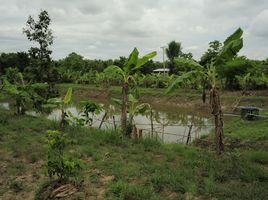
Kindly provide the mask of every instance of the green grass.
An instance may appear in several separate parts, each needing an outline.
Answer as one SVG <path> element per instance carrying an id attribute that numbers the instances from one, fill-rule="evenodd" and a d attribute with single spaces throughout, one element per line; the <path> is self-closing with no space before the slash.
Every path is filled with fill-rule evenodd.
<path id="1" fill-rule="evenodd" d="M 103 131 L 95 129 L 68 127 L 65 131 L 70 143 L 68 150 L 69 154 L 83 161 L 84 167 L 82 171 L 84 182 L 74 199 L 87 199 L 91 198 L 108 199 L 189 199 L 193 198 L 206 199 L 214 198 L 221 199 L 265 199 L 268 194 L 268 158 L 267 149 L 261 147 L 267 144 L 267 134 L 266 121 L 246 122 L 240 121 L 232 121 L 225 125 L 225 141 L 230 143 L 226 145 L 226 153 L 221 156 L 217 156 L 213 149 L 197 147 L 192 145 L 188 146 L 181 144 L 161 144 L 156 140 L 136 140 L 125 138 L 113 131 Z M 16 116 L 8 111 L 0 110 L 0 184 L 0 198 L 4 199 L 11 193 L 14 197 L 23 193 L 25 198 L 29 200 L 37 189 L 47 182 L 42 165 L 45 159 L 45 146 L 44 133 L 49 129 L 57 129 L 59 124 L 42 118 L 27 116 Z"/>

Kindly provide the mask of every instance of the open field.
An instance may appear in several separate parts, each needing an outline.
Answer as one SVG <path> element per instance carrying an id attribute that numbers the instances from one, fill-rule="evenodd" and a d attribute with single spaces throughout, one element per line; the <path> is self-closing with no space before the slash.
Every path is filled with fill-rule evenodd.
<path id="1" fill-rule="evenodd" d="M 251 122 L 238 120 L 228 123 L 225 127 L 226 152 L 218 157 L 214 151 L 214 147 L 210 145 L 205 147 L 200 142 L 197 146 L 193 144 L 189 146 L 178 144 L 163 144 L 149 139 L 141 140 L 133 140 L 125 138 L 115 132 L 106 131 L 100 131 L 96 129 L 77 128 L 71 127 L 67 128 L 65 132 L 70 142 L 68 152 L 83 161 L 82 179 L 84 180 L 76 194 L 67 199 L 266 199 L 268 192 L 268 136 L 267 121 Z M 1 156 L 0 195 L 1 199 L 33 199 L 38 189 L 48 180 L 44 175 L 42 165 L 45 159 L 44 134 L 48 129 L 58 129 L 58 123 L 46 119 L 29 116 L 15 116 L 10 111 L 0 110 L 0 148 Z M 208 144 L 212 143 L 208 136 L 205 140 Z"/>
<path id="2" fill-rule="evenodd" d="M 201 108 L 210 106 L 207 104 L 203 104 L 201 98 L 202 94 L 201 91 L 196 90 L 182 89 L 178 89 L 166 95 L 166 89 L 156 88 L 139 88 L 140 100 L 144 102 L 149 102 L 154 105 L 169 106 L 173 107 L 174 106 L 184 107 L 188 109 L 194 109 L 197 107 Z M 73 84 L 58 84 L 57 86 L 60 90 L 63 95 L 69 87 L 73 88 L 75 93 L 74 100 L 76 101 L 85 100 L 89 98 L 96 98 L 105 100 L 109 100 L 112 95 L 117 97 L 121 95 L 122 91 L 121 87 L 117 86 L 113 86 L 109 88 L 97 87 L 93 85 Z M 248 96 L 242 96 L 240 91 L 221 91 L 221 98 L 223 109 L 228 111 L 232 110 L 232 106 L 234 105 L 238 98 L 241 99 L 239 105 L 253 105 L 262 108 L 268 107 L 268 90 L 263 90 L 259 91 L 250 91 Z M 207 103 L 209 102 L 209 92 L 207 92 Z"/>

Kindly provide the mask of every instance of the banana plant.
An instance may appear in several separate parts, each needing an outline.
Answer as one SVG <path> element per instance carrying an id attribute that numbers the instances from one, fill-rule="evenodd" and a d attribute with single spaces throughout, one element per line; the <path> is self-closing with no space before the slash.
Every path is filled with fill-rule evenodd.
<path id="1" fill-rule="evenodd" d="M 3 83 L 1 87 L 2 87 L 2 92 L 7 95 L 13 97 L 11 98 L 15 99 L 16 114 L 21 115 L 25 114 L 26 108 L 26 103 L 29 102 L 35 102 L 43 99 L 41 96 L 36 93 L 37 88 L 38 89 L 44 89 L 48 87 L 49 86 L 45 83 L 36 83 L 32 84 L 31 82 L 27 83 L 24 82 L 23 75 L 20 73 L 17 73 L 13 74 L 13 80 L 9 80 L 5 77 L 2 78 Z"/>
<path id="2" fill-rule="evenodd" d="M 185 66 L 191 67 L 191 71 L 183 74 L 174 81 L 167 90 L 167 94 L 185 82 L 189 80 L 196 80 L 200 81 L 203 86 L 209 85 L 210 89 L 210 103 L 213 116 L 214 114 L 215 128 L 215 135 L 216 149 L 218 154 L 222 154 L 224 150 L 223 139 L 223 125 L 222 112 L 220 102 L 220 98 L 217 85 L 217 79 L 216 68 L 233 59 L 237 54 L 243 46 L 243 41 L 242 36 L 243 32 L 241 28 L 239 28 L 224 41 L 224 46 L 218 54 L 215 60 L 212 61 L 209 66 L 203 66 L 191 59 L 179 58 L 176 59 L 176 62 Z"/>
<path id="3" fill-rule="evenodd" d="M 126 135 L 128 135 L 127 128 L 127 114 L 128 100 L 128 96 L 130 89 L 137 91 L 137 84 L 135 79 L 133 75 L 139 70 L 151 59 L 156 56 L 157 53 L 155 51 L 148 54 L 140 58 L 139 57 L 139 51 L 135 48 L 129 56 L 124 65 L 123 68 L 118 67 L 120 66 L 112 65 L 106 68 L 104 72 L 107 76 L 111 76 L 118 75 L 119 78 L 122 84 L 122 96 L 121 117 L 121 125 L 122 133 Z"/>
<path id="4" fill-rule="evenodd" d="M 247 93 L 246 92 L 246 91 L 248 87 L 251 80 L 251 73 L 247 73 L 247 74 L 243 76 L 238 76 L 240 75 L 235 76 L 238 81 L 240 86 L 241 86 L 242 90 L 242 95 Z"/>
<path id="5" fill-rule="evenodd" d="M 127 111 L 128 115 L 126 131 L 128 136 L 131 135 L 134 125 L 135 127 L 134 117 L 140 114 L 145 114 L 149 112 L 151 113 L 152 109 L 150 104 L 148 103 L 139 103 L 139 100 L 136 98 L 131 94 L 129 94 L 128 97 L 128 104 Z M 122 100 L 114 98 L 112 99 L 115 104 L 122 106 Z"/>
<path id="6" fill-rule="evenodd" d="M 54 108 L 56 107 L 60 109 L 61 111 L 61 118 L 60 125 L 61 129 L 65 129 L 63 128 L 68 124 L 67 117 L 68 119 L 68 114 L 66 110 L 67 108 L 70 104 L 72 100 L 72 97 L 73 93 L 72 88 L 69 88 L 64 98 L 54 98 L 48 99 L 47 104 L 43 106 L 46 107 Z"/>

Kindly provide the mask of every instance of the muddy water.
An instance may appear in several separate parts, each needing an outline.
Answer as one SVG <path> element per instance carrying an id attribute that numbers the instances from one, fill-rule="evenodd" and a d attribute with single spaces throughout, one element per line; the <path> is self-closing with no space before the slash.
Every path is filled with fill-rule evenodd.
<path id="1" fill-rule="evenodd" d="M 196 138 L 209 133 L 212 128 L 211 121 L 209 113 L 204 112 L 197 109 L 188 109 L 176 107 L 168 106 L 158 106 L 153 105 L 153 111 L 152 120 L 153 128 L 151 122 L 151 117 L 149 114 L 145 115 L 138 115 L 134 117 L 134 122 L 138 130 L 142 130 L 143 137 L 152 136 L 152 128 L 153 130 L 153 136 L 158 138 L 165 143 L 185 143 L 190 131 L 190 140 L 192 141 Z M 106 110 L 108 110 L 108 114 L 104 120 L 101 129 L 111 129 L 118 128 L 120 124 L 120 109 L 109 105 L 109 102 L 101 100 L 95 101 L 96 103 L 101 101 Z M 81 110 L 82 110 L 80 106 L 74 104 L 66 109 L 73 114 L 72 115 L 78 118 L 82 117 Z M 99 113 L 92 116 L 93 120 L 92 127 L 99 127 L 103 117 L 105 113 L 104 111 Z M 61 111 L 58 109 L 54 109 L 47 117 L 48 119 L 53 120 L 59 120 L 61 116 Z M 10 107 L 8 103 L 0 103 L 0 107 L 7 109 Z M 41 115 L 33 111 L 28 111 L 27 114 L 32 115 Z"/>
<path id="2" fill-rule="evenodd" d="M 138 115 L 134 117 L 134 122 L 138 130 L 142 130 L 143 137 L 152 136 L 152 128 L 153 130 L 153 136 L 158 138 L 165 143 L 169 143 L 186 142 L 190 128 L 191 130 L 190 139 L 191 141 L 201 136 L 209 133 L 212 130 L 211 121 L 209 114 L 203 111 L 194 110 L 186 109 L 181 109 L 177 107 L 159 107 L 153 106 L 153 111 L 152 120 L 153 128 L 151 122 L 151 118 L 150 114 L 144 115 Z M 108 101 L 102 101 L 103 104 L 108 113 L 104 120 L 101 128 L 106 129 L 115 128 L 119 127 L 120 123 L 120 108 L 116 108 L 111 106 Z M 92 116 L 93 120 L 92 127 L 99 127 L 105 113 L 104 111 L 99 113 Z M 71 105 L 67 110 L 71 112 L 75 117 L 81 117 L 81 108 L 76 105 Z M 48 118 L 54 120 L 59 120 L 61 116 L 61 113 L 59 109 L 54 109 L 52 113 L 48 115 Z"/>

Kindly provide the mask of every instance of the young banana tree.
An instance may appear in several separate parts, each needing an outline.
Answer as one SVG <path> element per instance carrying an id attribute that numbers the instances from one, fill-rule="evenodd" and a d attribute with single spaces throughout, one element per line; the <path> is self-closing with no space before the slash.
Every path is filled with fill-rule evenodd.
<path id="1" fill-rule="evenodd" d="M 137 99 L 131 94 L 128 95 L 129 103 L 128 111 L 129 113 L 128 126 L 131 131 L 134 125 L 134 116 L 138 115 L 139 114 L 145 114 L 147 112 L 152 110 L 151 105 L 147 103 L 139 103 L 138 99 Z"/>
<path id="2" fill-rule="evenodd" d="M 105 74 L 108 76 L 114 76 L 115 74 L 120 75 L 117 77 L 120 77 L 122 84 L 122 96 L 121 117 L 121 127 L 123 134 L 128 135 L 127 128 L 127 115 L 128 97 L 130 86 L 135 86 L 131 89 L 135 89 L 137 84 L 135 79 L 133 75 L 145 64 L 157 54 L 156 52 L 152 52 L 140 58 L 139 57 L 139 53 L 138 51 L 135 47 L 134 49 L 125 63 L 123 67 L 124 68 L 121 68 L 115 65 L 112 65 L 105 69 Z"/>
<path id="3" fill-rule="evenodd" d="M 46 103 L 45 107 L 58 107 L 61 111 L 61 118 L 60 125 L 61 129 L 65 129 L 64 128 L 67 124 L 68 123 L 67 120 L 68 115 L 66 110 L 67 106 L 71 103 L 72 97 L 72 88 L 69 88 L 64 98 L 54 98 L 48 99 L 47 104 Z"/>
<path id="4" fill-rule="evenodd" d="M 127 108 L 128 116 L 126 130 L 128 136 L 130 136 L 132 132 L 134 127 L 135 127 L 134 121 L 134 117 L 139 114 L 145 114 L 150 112 L 151 114 L 152 110 L 151 105 L 148 103 L 139 103 L 139 100 L 136 98 L 131 94 L 129 94 L 128 97 L 128 104 Z M 113 102 L 118 105 L 122 106 L 122 100 L 113 98 Z M 152 130 L 153 132 L 153 127 Z"/>
<path id="5" fill-rule="evenodd" d="M 233 59 L 237 54 L 243 46 L 243 41 L 242 36 L 243 32 L 241 28 L 239 28 L 224 41 L 224 45 L 222 49 L 218 54 L 215 60 L 208 66 L 203 66 L 191 59 L 177 58 L 175 61 L 182 65 L 191 67 L 192 71 L 185 73 L 174 81 L 168 89 L 167 92 L 168 93 L 172 91 L 177 87 L 178 87 L 185 82 L 189 80 L 193 80 L 198 81 L 202 84 L 207 84 L 210 88 L 210 102 L 212 113 L 214 117 L 215 127 L 215 140 L 217 153 L 219 154 L 223 153 L 224 149 L 223 138 L 223 125 L 222 112 L 220 102 L 220 97 L 217 85 L 217 79 L 216 68 Z"/>
<path id="6" fill-rule="evenodd" d="M 33 84 L 29 82 L 30 83 L 25 83 L 23 76 L 21 73 L 18 73 L 14 74 L 14 80 L 12 80 L 12 84 L 6 77 L 3 77 L 3 80 L 2 91 L 9 96 L 10 96 L 14 99 L 15 99 L 16 112 L 18 115 L 23 114 L 21 115 L 25 114 L 26 108 L 26 103 L 29 102 L 34 102 L 44 99 L 39 95 L 37 94 L 36 90 L 40 89 L 44 89 L 48 87 L 49 86 L 45 83 L 35 83 Z"/>

